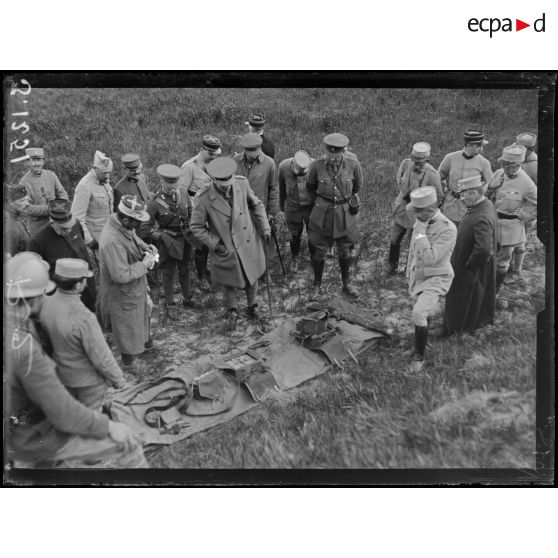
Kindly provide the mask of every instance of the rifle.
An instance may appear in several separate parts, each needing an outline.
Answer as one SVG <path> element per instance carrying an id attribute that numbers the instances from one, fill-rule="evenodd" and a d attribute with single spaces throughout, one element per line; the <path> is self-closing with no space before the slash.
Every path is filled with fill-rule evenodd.
<path id="1" fill-rule="evenodd" d="M 393 332 L 393 328 L 385 325 L 385 324 L 363 318 L 353 312 L 346 312 L 338 309 L 331 305 L 317 302 L 308 304 L 307 309 L 317 311 L 326 311 L 336 319 L 341 320 L 341 319 L 353 324 L 358 325 L 370 330 L 379 332 L 385 335 L 391 335 Z"/>
<path id="2" fill-rule="evenodd" d="M 276 235 L 275 228 L 274 226 L 271 226 L 271 234 L 274 240 L 278 255 L 280 264 L 282 271 L 283 277 L 285 280 L 286 276 L 286 275 L 283 262 L 281 253 L 278 240 Z"/>

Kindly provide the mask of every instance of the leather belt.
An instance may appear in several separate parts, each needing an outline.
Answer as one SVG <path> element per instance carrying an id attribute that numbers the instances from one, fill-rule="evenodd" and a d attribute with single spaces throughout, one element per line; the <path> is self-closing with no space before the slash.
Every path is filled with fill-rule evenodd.
<path id="1" fill-rule="evenodd" d="M 324 196 L 320 194 L 317 194 L 318 196 L 326 201 L 335 205 L 342 205 L 347 203 L 349 203 L 341 198 L 332 198 Z"/>
<path id="2" fill-rule="evenodd" d="M 510 220 L 515 220 L 520 218 L 516 215 L 511 215 L 499 212 L 497 212 L 497 216 L 499 219 Z"/>

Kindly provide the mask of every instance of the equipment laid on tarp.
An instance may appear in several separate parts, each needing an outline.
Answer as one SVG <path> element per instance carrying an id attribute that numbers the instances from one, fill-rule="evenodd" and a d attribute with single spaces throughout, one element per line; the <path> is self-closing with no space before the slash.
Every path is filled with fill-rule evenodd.
<path id="1" fill-rule="evenodd" d="M 298 332 L 319 331 L 324 326 L 323 317 L 316 316 L 298 326 L 296 320 L 289 319 L 251 345 L 216 359 L 205 356 L 195 361 L 184 365 L 154 382 L 126 388 L 114 393 L 109 411 L 113 419 L 127 424 L 145 444 L 169 444 L 228 421 L 259 404 L 265 404 L 265 397 L 280 397 L 280 392 L 290 389 L 325 372 L 329 365 L 321 354 L 327 355 L 330 362 L 340 365 L 342 361 L 356 356 L 376 343 L 384 334 L 345 321 L 327 317 L 325 332 L 334 331 L 334 336 L 320 347 L 323 354 L 307 348 L 292 334 Z M 331 353 L 328 347 L 328 341 L 338 339 L 344 349 L 342 353 Z"/>

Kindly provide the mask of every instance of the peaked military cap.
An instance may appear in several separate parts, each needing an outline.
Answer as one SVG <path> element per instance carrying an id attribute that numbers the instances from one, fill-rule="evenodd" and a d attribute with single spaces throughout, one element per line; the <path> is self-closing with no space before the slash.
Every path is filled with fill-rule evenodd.
<path id="1" fill-rule="evenodd" d="M 247 133 L 241 137 L 241 145 L 244 149 L 253 150 L 258 149 L 261 145 L 263 141 L 260 135 L 253 133 Z"/>
<path id="2" fill-rule="evenodd" d="M 522 145 L 526 147 L 533 147 L 536 145 L 537 135 L 532 133 L 526 132 L 518 135 L 516 139 L 516 143 L 520 145 Z"/>
<path id="3" fill-rule="evenodd" d="M 80 279 L 92 277 L 94 274 L 89 268 L 88 264 L 83 260 L 75 258 L 61 258 L 56 261 L 54 275 L 63 279 Z"/>
<path id="4" fill-rule="evenodd" d="M 220 140 L 214 136 L 208 135 L 204 135 L 202 142 L 202 148 L 214 154 L 220 154 L 222 150 L 222 146 Z"/>
<path id="5" fill-rule="evenodd" d="M 411 157 L 416 160 L 421 160 L 426 159 L 430 157 L 431 149 L 430 144 L 423 142 L 416 142 L 412 148 Z"/>
<path id="6" fill-rule="evenodd" d="M 331 133 L 324 137 L 323 141 L 326 146 L 338 149 L 342 149 L 348 146 L 349 142 L 349 138 L 343 134 L 339 133 Z"/>
<path id="7" fill-rule="evenodd" d="M 183 172 L 181 168 L 175 165 L 171 164 L 162 164 L 157 167 L 157 172 L 160 177 L 167 183 L 172 184 L 178 182 L 179 178 L 182 176 Z"/>
<path id="8" fill-rule="evenodd" d="M 479 173 L 479 175 L 475 175 L 471 177 L 458 180 L 457 187 L 458 192 L 460 193 L 466 190 L 477 188 L 483 186 L 484 184 L 482 181 L 482 177 Z"/>
<path id="9" fill-rule="evenodd" d="M 137 198 L 137 196 L 125 195 L 121 197 L 118 207 L 119 212 L 138 221 L 145 222 L 149 220 L 150 216 L 146 209 L 145 203 Z"/>
<path id="10" fill-rule="evenodd" d="M 307 169 L 311 163 L 311 159 L 309 155 L 305 151 L 301 150 L 295 153 L 293 157 L 293 161 L 295 165 L 301 169 Z"/>
<path id="11" fill-rule="evenodd" d="M 526 149 L 523 145 L 514 144 L 509 146 L 504 147 L 502 155 L 498 160 L 500 162 L 523 163 L 525 159 Z"/>
<path id="12" fill-rule="evenodd" d="M 27 148 L 25 151 L 27 156 L 30 158 L 43 158 L 45 157 L 43 148 Z"/>
<path id="13" fill-rule="evenodd" d="M 485 145 L 489 143 L 488 141 L 484 139 L 484 133 L 476 130 L 467 130 L 464 134 L 464 143 L 469 143 Z"/>
<path id="14" fill-rule="evenodd" d="M 221 180 L 225 180 L 231 177 L 234 173 L 236 169 L 236 162 L 232 158 L 228 157 L 221 157 L 215 159 L 209 163 L 207 167 L 207 171 L 213 178 Z"/>
<path id="15" fill-rule="evenodd" d="M 68 200 L 62 199 L 55 199 L 48 203 L 48 213 L 50 218 L 54 221 L 61 222 L 61 223 L 70 221 L 72 217 L 71 208 L 71 204 Z"/>
<path id="16" fill-rule="evenodd" d="M 437 201 L 436 191 L 434 187 L 430 186 L 425 186 L 417 188 L 410 193 L 410 207 L 418 209 L 419 208 L 424 208 L 436 203 Z"/>
<path id="17" fill-rule="evenodd" d="M 26 188 L 22 185 L 16 185 L 8 183 L 4 185 L 4 197 L 9 201 L 15 201 L 24 198 L 27 194 Z"/>
<path id="18" fill-rule="evenodd" d="M 259 115 L 255 114 L 250 117 L 248 121 L 248 124 L 254 128 L 261 128 L 265 126 L 266 121 L 263 115 Z"/>
<path id="19" fill-rule="evenodd" d="M 123 164 L 126 168 L 132 169 L 137 168 L 140 164 L 140 156 L 136 154 L 128 153 L 121 157 L 121 160 Z"/>

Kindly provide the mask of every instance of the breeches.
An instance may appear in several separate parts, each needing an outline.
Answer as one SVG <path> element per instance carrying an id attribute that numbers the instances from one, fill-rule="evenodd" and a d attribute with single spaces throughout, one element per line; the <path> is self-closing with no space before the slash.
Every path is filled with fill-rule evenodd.
<path id="1" fill-rule="evenodd" d="M 407 229 L 399 224 L 394 220 L 392 220 L 390 234 L 390 245 L 400 245 L 402 240 L 404 237 L 406 232 L 412 229 Z"/>
<path id="2" fill-rule="evenodd" d="M 417 297 L 412 311 L 413 321 L 416 326 L 428 326 L 428 317 L 436 314 L 439 310 L 439 302 L 440 294 L 433 291 L 422 291 Z"/>
<path id="3" fill-rule="evenodd" d="M 285 217 L 287 226 L 292 236 L 301 236 L 305 225 L 308 232 L 309 217 L 311 212 L 312 206 L 304 207 L 294 210 L 285 208 Z"/>
<path id="4" fill-rule="evenodd" d="M 326 255 L 334 242 L 336 243 L 338 255 L 339 259 L 348 259 L 352 256 L 352 252 L 355 244 L 345 236 L 335 240 L 322 238 L 319 244 L 314 244 L 314 253 L 312 257 L 313 261 L 325 261 Z"/>
<path id="5" fill-rule="evenodd" d="M 525 252 L 525 242 L 521 242 L 516 244 L 500 246 L 496 258 L 497 270 L 504 273 L 508 271 L 514 252 L 517 253 L 521 253 Z"/>

